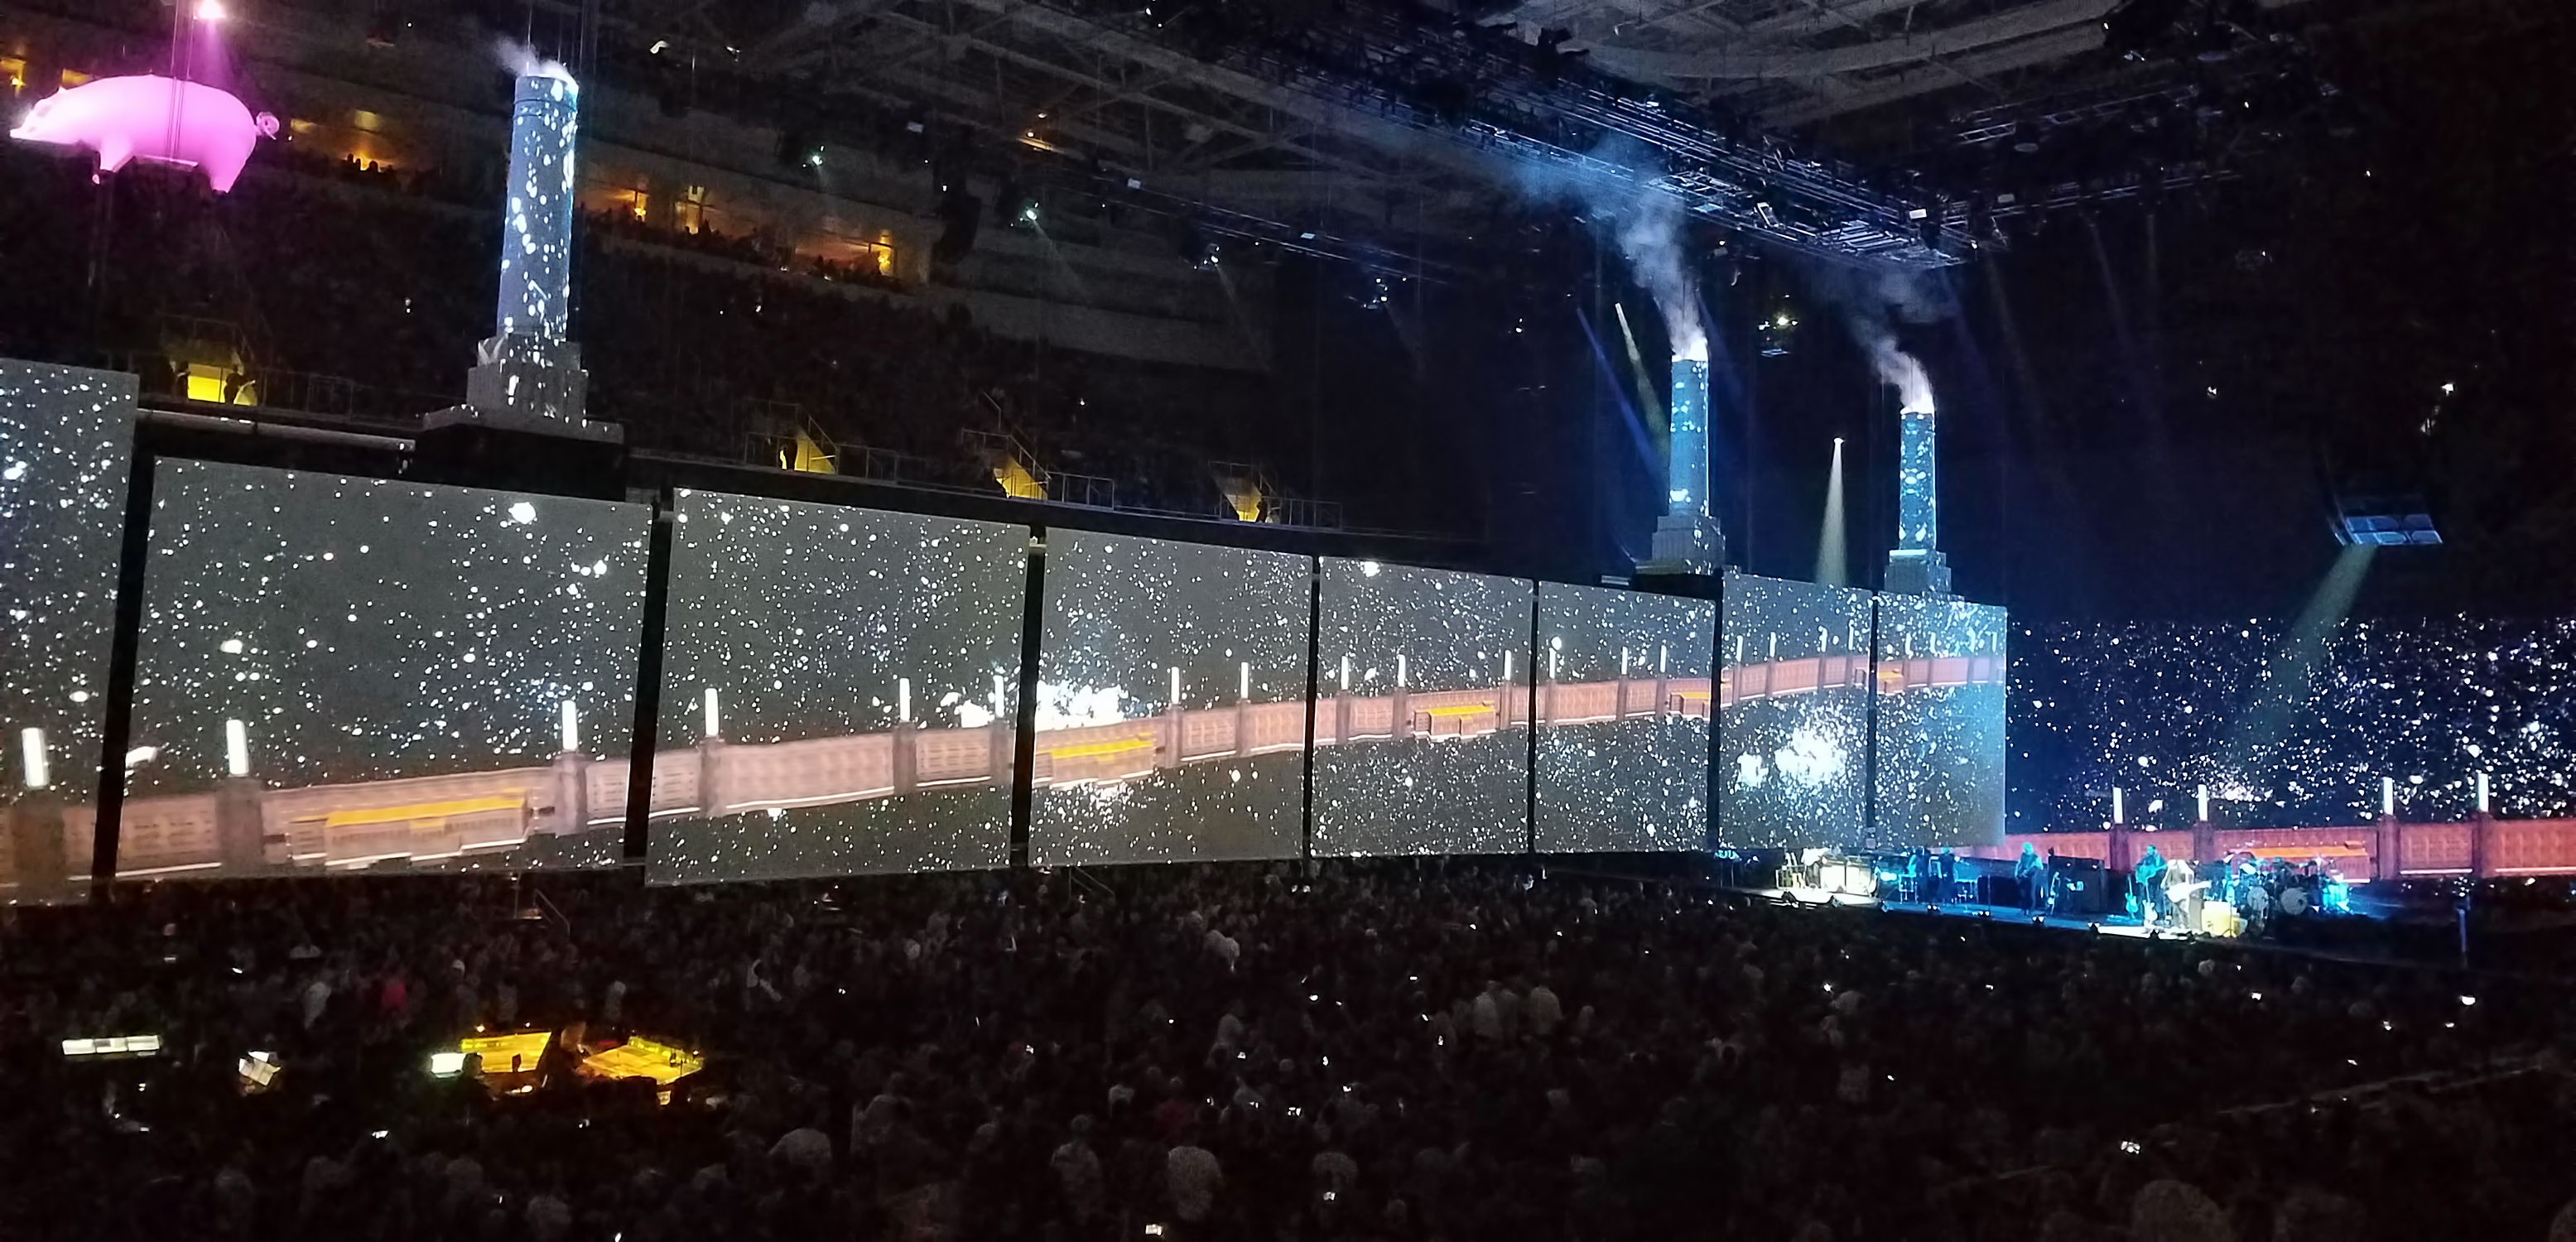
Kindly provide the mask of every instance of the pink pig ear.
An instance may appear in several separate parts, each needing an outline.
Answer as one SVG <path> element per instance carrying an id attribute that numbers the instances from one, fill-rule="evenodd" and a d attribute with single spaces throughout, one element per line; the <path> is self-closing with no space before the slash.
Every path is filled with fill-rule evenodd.
<path id="1" fill-rule="evenodd" d="M 280 122 L 274 114 L 264 111 L 259 113 L 253 118 L 255 126 L 262 135 L 268 137 L 275 137 L 280 128 Z"/>

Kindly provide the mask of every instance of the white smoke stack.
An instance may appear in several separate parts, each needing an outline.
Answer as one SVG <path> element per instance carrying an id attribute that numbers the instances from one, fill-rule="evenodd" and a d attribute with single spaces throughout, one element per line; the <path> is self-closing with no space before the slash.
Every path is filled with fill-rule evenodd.
<path id="1" fill-rule="evenodd" d="M 550 344 L 566 339 L 575 183 L 574 155 L 578 122 L 578 87 L 559 63 L 537 61 L 522 47 L 514 96 L 496 334 Z"/>
<path id="2" fill-rule="evenodd" d="M 494 335 L 478 344 L 477 366 L 468 375 L 466 407 L 431 417 L 430 427 L 442 426 L 452 418 L 599 439 L 614 438 L 614 425 L 588 426 L 583 415 L 587 387 L 578 347 L 568 338 L 579 89 L 568 69 L 522 45 L 505 42 L 496 46 L 496 57 L 515 74 Z"/>
<path id="3" fill-rule="evenodd" d="M 1891 553 L 1884 585 L 1890 592 L 1947 595 L 1951 577 L 1944 557 L 1937 551 L 1938 501 L 1935 402 L 1929 378 L 1919 361 L 1902 351 L 1885 325 L 1856 320 L 1854 330 L 1861 337 L 1879 377 L 1899 393 L 1901 428 L 1898 465 L 1899 495 L 1897 545 Z"/>

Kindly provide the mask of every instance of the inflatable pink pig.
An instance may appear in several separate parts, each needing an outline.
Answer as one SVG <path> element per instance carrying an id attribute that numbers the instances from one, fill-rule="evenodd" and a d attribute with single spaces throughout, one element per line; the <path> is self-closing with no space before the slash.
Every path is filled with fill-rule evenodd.
<path id="1" fill-rule="evenodd" d="M 151 75 L 103 78 L 59 92 L 37 103 L 11 137 L 30 141 L 84 147 L 96 152 L 101 172 L 114 172 L 133 159 L 204 169 L 215 192 L 229 192 L 259 138 L 276 134 L 278 120 L 265 112 L 255 116 L 233 95 L 209 86 Z"/>

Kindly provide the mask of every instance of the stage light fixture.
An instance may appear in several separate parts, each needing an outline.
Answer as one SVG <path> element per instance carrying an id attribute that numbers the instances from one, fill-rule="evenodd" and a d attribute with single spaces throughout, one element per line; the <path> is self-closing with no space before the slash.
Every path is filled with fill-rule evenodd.
<path id="1" fill-rule="evenodd" d="M 2422 513 L 2347 513 L 2343 514 L 2337 532 L 2338 542 L 2347 546 L 2363 545 L 2380 546 L 2435 546 L 2443 542 L 2430 516 Z"/>
<path id="2" fill-rule="evenodd" d="M 199 0 L 193 11 L 194 20 L 209 23 L 218 23 L 227 19 L 228 14 L 220 0 Z"/>
<path id="3" fill-rule="evenodd" d="M 2436 506 L 2418 480 L 2367 471 L 2337 480 L 2333 494 L 2336 539 L 2345 546 L 2435 546 L 2443 543 L 2433 514 Z"/>
<path id="4" fill-rule="evenodd" d="M 1760 355 L 1764 357 L 1780 357 L 1789 354 L 1800 321 L 1785 305 L 1760 321 L 1757 328 Z"/>

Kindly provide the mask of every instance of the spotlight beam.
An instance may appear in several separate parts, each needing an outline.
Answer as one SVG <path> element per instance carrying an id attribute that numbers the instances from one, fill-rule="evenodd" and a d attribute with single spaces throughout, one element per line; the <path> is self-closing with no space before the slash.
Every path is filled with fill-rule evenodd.
<path id="1" fill-rule="evenodd" d="M 1836 437 L 1833 442 L 1827 493 L 1821 520 L 1814 579 L 1820 584 L 1832 586 L 1849 585 L 1845 518 L 1844 437 Z"/>

